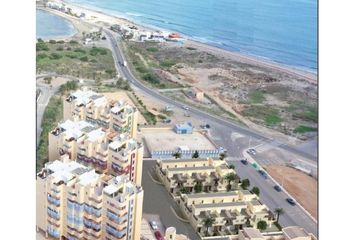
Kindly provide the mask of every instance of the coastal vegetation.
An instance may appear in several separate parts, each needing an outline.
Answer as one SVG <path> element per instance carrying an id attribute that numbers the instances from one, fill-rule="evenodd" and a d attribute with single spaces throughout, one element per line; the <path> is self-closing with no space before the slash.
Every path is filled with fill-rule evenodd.
<path id="1" fill-rule="evenodd" d="M 36 67 L 37 73 L 53 73 L 72 76 L 80 78 L 91 79 L 99 81 L 114 78 L 116 75 L 116 71 L 111 51 L 109 49 L 92 46 L 88 47 L 80 44 L 76 41 L 72 40 L 68 42 L 62 41 L 50 40 L 47 42 L 39 40 L 36 45 L 37 56 L 36 61 Z"/>
<path id="2" fill-rule="evenodd" d="M 157 88 L 187 88 L 179 91 L 167 91 L 163 93 L 174 99 L 191 105 L 215 115 L 221 116 L 240 123 L 257 128 L 257 124 L 304 140 L 316 134 L 318 121 L 317 100 L 317 84 L 296 75 L 291 75 L 285 72 L 259 65 L 247 63 L 236 58 L 227 57 L 215 51 L 210 52 L 193 45 L 175 45 L 171 43 L 163 43 L 123 41 L 124 50 L 135 75 L 147 84 Z M 195 101 L 188 94 L 189 89 L 194 86 L 200 88 L 204 93 L 205 102 Z M 256 124 L 249 125 L 250 121 Z"/>
<path id="3" fill-rule="evenodd" d="M 44 165 L 48 160 L 48 134 L 56 125 L 56 123 L 60 121 L 63 117 L 63 102 L 61 98 L 57 96 L 53 96 L 50 100 L 44 112 L 41 125 L 42 131 L 40 137 L 39 143 L 37 148 L 36 165 L 36 172 L 37 172 L 44 167 Z"/>

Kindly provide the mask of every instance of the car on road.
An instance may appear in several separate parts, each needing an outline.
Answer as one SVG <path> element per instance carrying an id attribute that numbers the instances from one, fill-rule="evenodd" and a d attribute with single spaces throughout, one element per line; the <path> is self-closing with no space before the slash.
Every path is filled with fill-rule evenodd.
<path id="1" fill-rule="evenodd" d="M 168 123 L 166 124 L 171 123 L 171 119 L 165 119 L 164 118 L 163 123 Z"/>
<path id="2" fill-rule="evenodd" d="M 185 110 L 189 110 L 189 107 L 185 106 L 181 107 Z"/>
<path id="3" fill-rule="evenodd" d="M 262 177 L 263 176 L 266 180 L 268 177 L 266 172 L 262 170 L 258 170 L 258 171 Z"/>
<path id="4" fill-rule="evenodd" d="M 274 185 L 274 189 L 278 192 L 281 192 L 282 191 L 280 187 L 281 186 L 276 185 L 275 187 Z"/>
<path id="5" fill-rule="evenodd" d="M 158 227 L 156 222 L 154 221 L 150 221 L 149 223 L 151 227 L 154 231 L 158 230 Z"/>
<path id="6" fill-rule="evenodd" d="M 189 111 L 188 113 L 187 110 L 184 114 L 185 117 L 190 117 Z"/>
<path id="7" fill-rule="evenodd" d="M 256 150 L 254 149 L 248 149 L 247 152 L 248 153 L 252 155 L 256 155 Z"/>
<path id="8" fill-rule="evenodd" d="M 211 125 L 207 124 L 204 126 L 208 129 L 211 127 L 209 126 Z"/>
<path id="9" fill-rule="evenodd" d="M 291 198 L 287 198 L 286 200 L 289 204 L 293 206 L 296 205 L 295 201 L 292 199 Z"/>
<path id="10" fill-rule="evenodd" d="M 241 162 L 242 164 L 247 165 L 248 165 L 248 163 L 247 159 L 242 159 Z"/>
<path id="11" fill-rule="evenodd" d="M 154 232 L 154 234 L 157 240 L 164 240 L 164 239 L 160 231 L 158 230 Z"/>

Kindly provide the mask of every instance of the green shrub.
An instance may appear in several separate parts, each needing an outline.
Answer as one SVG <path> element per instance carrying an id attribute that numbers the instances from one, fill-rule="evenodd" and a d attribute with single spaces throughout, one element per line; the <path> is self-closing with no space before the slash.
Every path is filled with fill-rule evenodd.
<path id="1" fill-rule="evenodd" d="M 48 58 L 48 55 L 44 53 L 39 53 L 41 54 L 37 54 L 37 60 L 42 60 L 40 59 Z"/>
<path id="2" fill-rule="evenodd" d="M 157 52 L 160 50 L 158 48 L 154 47 L 150 47 L 146 49 L 147 51 L 152 52 Z"/>
<path id="3" fill-rule="evenodd" d="M 80 48 L 76 48 L 75 50 L 74 48 L 74 52 L 78 52 L 81 53 L 86 54 L 86 51 L 85 50 Z"/>
<path id="4" fill-rule="evenodd" d="M 49 43 L 52 44 L 56 44 L 56 40 L 49 40 Z"/>
<path id="5" fill-rule="evenodd" d="M 36 44 L 36 51 L 48 51 L 49 49 L 49 48 L 45 42 L 39 42 L 37 43 Z"/>
<path id="6" fill-rule="evenodd" d="M 69 43 L 73 45 L 76 44 L 78 44 L 78 42 L 74 40 L 71 40 Z"/>
<path id="7" fill-rule="evenodd" d="M 88 62 L 88 60 L 89 60 L 87 56 L 82 56 L 84 57 L 80 57 L 80 60 L 84 62 Z"/>
<path id="8" fill-rule="evenodd" d="M 57 53 L 51 53 L 51 54 L 50 58 L 56 60 L 63 58 L 61 57 L 63 56 Z"/>
<path id="9" fill-rule="evenodd" d="M 154 84 L 159 84 L 160 82 L 158 78 L 155 74 L 149 73 L 147 73 L 143 75 L 143 79 L 148 82 Z"/>
<path id="10" fill-rule="evenodd" d="M 167 60 L 162 61 L 160 65 L 163 67 L 168 68 L 169 68 L 176 64 L 176 61 L 171 59 L 167 59 Z"/>

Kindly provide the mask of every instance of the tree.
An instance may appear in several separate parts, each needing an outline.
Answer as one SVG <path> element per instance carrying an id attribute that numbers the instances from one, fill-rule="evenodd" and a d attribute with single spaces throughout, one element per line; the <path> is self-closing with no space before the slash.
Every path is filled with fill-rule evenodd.
<path id="1" fill-rule="evenodd" d="M 232 190 L 231 189 L 231 182 L 236 180 L 237 177 L 235 173 L 231 172 L 232 173 L 228 173 L 224 178 L 228 181 L 228 191 Z"/>
<path id="2" fill-rule="evenodd" d="M 199 182 L 197 182 L 194 187 L 195 192 L 198 193 L 202 192 L 202 184 Z"/>
<path id="3" fill-rule="evenodd" d="M 172 156 L 176 158 L 175 159 L 181 158 L 181 153 L 177 151 L 178 152 L 173 153 Z"/>
<path id="4" fill-rule="evenodd" d="M 259 196 L 260 192 L 260 189 L 258 187 L 254 187 L 251 189 L 251 193 L 252 192 L 258 196 Z"/>
<path id="5" fill-rule="evenodd" d="M 198 158 L 199 156 L 199 152 L 197 150 L 193 153 L 192 158 Z"/>
<path id="6" fill-rule="evenodd" d="M 267 223 L 264 221 L 262 220 L 258 222 L 257 225 L 257 229 L 261 230 L 262 231 L 266 230 L 267 226 Z"/>
<path id="7" fill-rule="evenodd" d="M 189 191 L 186 187 L 182 187 L 180 190 L 181 193 L 185 194 L 189 193 Z"/>
<path id="8" fill-rule="evenodd" d="M 241 186 L 243 190 L 244 188 L 244 190 L 248 188 L 250 186 L 250 182 L 249 179 L 244 179 L 243 181 L 242 179 Z"/>
<path id="9" fill-rule="evenodd" d="M 231 164 L 230 166 L 229 164 L 229 169 L 235 169 L 235 166 Z"/>
<path id="10" fill-rule="evenodd" d="M 216 220 L 216 219 L 211 217 L 207 217 L 207 218 L 203 220 L 203 223 L 206 228 L 206 235 L 208 235 L 209 230 L 210 226 L 211 228 L 212 226 Z"/>
<path id="11" fill-rule="evenodd" d="M 284 214 L 284 212 L 283 208 L 277 208 L 276 207 L 275 212 L 277 215 L 276 223 L 277 222 L 278 223 L 280 215 Z"/>
<path id="12" fill-rule="evenodd" d="M 227 157 L 226 153 L 222 152 L 224 153 L 220 153 L 219 158 L 221 160 L 225 159 Z"/>

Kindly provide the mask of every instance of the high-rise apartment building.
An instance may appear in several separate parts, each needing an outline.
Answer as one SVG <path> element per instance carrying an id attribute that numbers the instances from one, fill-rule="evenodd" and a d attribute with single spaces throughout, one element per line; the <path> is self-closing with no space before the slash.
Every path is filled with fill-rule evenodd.
<path id="1" fill-rule="evenodd" d="M 78 90 L 68 96 L 64 102 L 64 120 L 70 119 L 73 120 L 85 120 L 103 128 L 122 133 L 129 133 L 132 138 L 136 138 L 137 131 L 138 115 L 137 109 L 122 101 L 110 101 L 104 96 L 89 90 Z"/>
<path id="2" fill-rule="evenodd" d="M 120 133 L 99 127 L 86 121 L 75 121 L 67 120 L 59 124 L 54 130 L 49 133 L 49 161 L 53 161 L 60 158 L 63 155 L 68 155 L 71 160 L 75 160 L 87 166 L 92 166 L 97 170 L 103 172 L 107 172 L 114 175 L 127 175 L 132 182 L 141 185 L 143 150 L 143 145 L 135 140 L 127 133 Z"/>
<path id="3" fill-rule="evenodd" d="M 93 169 L 67 158 L 59 161 L 48 162 L 42 170 L 37 175 L 36 185 L 37 189 L 37 217 L 36 221 L 37 229 L 45 231 L 47 236 L 57 239 L 65 238 L 70 240 L 83 239 L 112 239 L 131 240 L 140 239 L 140 231 L 142 215 L 143 195 L 143 191 L 141 187 L 136 185 L 125 176 L 114 176 L 98 173 Z"/>

